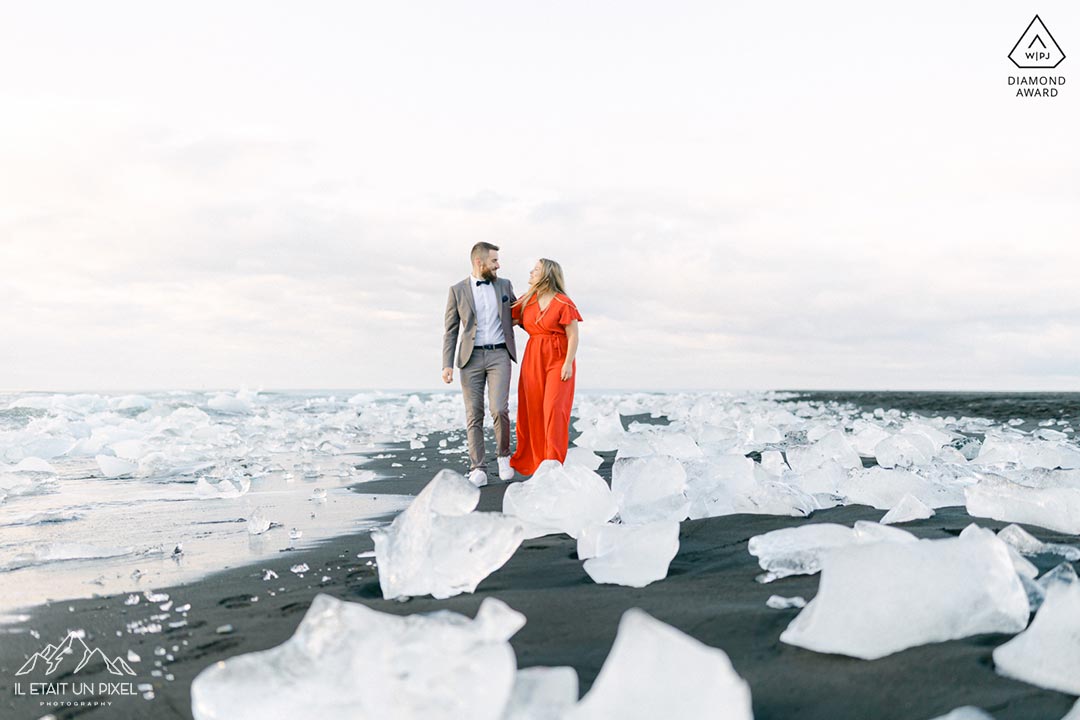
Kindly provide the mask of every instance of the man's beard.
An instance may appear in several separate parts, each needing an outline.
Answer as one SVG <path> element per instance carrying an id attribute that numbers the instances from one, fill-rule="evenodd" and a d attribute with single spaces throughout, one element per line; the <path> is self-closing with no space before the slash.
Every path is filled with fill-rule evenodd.
<path id="1" fill-rule="evenodd" d="M 493 281 L 497 278 L 496 271 L 493 269 L 487 268 L 482 271 L 481 278 L 484 280 Z"/>

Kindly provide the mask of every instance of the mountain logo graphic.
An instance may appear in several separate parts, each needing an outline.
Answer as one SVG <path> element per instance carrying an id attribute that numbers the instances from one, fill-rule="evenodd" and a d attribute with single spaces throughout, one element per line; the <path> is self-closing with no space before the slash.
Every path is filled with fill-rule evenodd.
<path id="1" fill-rule="evenodd" d="M 1039 16 L 1036 15 L 1015 45 L 1008 57 L 1018 68 L 1029 69 L 1037 69 L 1056 68 L 1066 56 Z"/>
<path id="2" fill-rule="evenodd" d="M 77 673 L 94 659 L 101 660 L 110 674 L 121 676 L 125 675 L 135 676 L 136 672 L 119 656 L 111 660 L 98 648 L 91 649 L 84 641 L 79 633 L 73 631 L 58 645 L 48 644 L 45 648 L 33 654 L 16 673 L 16 676 L 26 675 L 36 670 L 43 670 L 47 676 L 57 671 L 68 656 L 81 658 L 72 673 Z"/>

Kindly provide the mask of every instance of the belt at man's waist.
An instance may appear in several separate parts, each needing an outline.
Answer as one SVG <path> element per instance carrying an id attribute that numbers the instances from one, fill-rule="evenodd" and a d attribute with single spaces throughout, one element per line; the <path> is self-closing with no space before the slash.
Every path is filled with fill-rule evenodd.
<path id="1" fill-rule="evenodd" d="M 506 343 L 500 343 L 496 344 L 474 345 L 474 349 L 494 350 L 495 349 L 504 349 L 507 347 Z"/>

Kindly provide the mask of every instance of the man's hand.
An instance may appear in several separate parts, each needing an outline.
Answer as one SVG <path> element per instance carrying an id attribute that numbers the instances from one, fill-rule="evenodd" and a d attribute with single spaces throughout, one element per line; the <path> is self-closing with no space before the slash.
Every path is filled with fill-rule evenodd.
<path id="1" fill-rule="evenodd" d="M 573 373 L 573 368 L 572 364 L 564 364 L 561 371 L 561 380 L 568 381 L 572 377 Z"/>
<path id="2" fill-rule="evenodd" d="M 450 367 L 445 367 L 442 372 L 442 378 L 444 382 L 448 384 L 452 382 L 453 376 L 453 369 Z"/>

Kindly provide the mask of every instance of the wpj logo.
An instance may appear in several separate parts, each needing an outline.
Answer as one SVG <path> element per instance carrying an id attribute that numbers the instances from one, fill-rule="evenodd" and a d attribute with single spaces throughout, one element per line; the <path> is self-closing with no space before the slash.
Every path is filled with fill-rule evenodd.
<path id="1" fill-rule="evenodd" d="M 1009 54 L 1009 59 L 1020 69 L 1056 68 L 1065 57 L 1063 52 L 1039 16 L 1036 15 Z"/>
<path id="2" fill-rule="evenodd" d="M 1065 54 L 1040 17 L 1036 15 L 1014 46 L 1008 57 L 1017 68 L 1035 70 L 1047 70 L 1056 68 L 1065 58 Z M 1007 85 L 1016 87 L 1015 97 L 1040 98 L 1049 98 L 1058 97 L 1059 87 L 1065 85 L 1066 79 L 1063 75 L 1032 73 L 1023 75 L 1009 75 Z"/>
<path id="3" fill-rule="evenodd" d="M 98 648 L 91 649 L 84 641 L 81 633 L 71 631 L 59 645 L 48 644 L 45 648 L 33 654 L 16 673 L 16 677 L 26 675 L 36 670 L 44 670 L 44 675 L 51 675 L 59 669 L 63 661 L 70 656 L 80 658 L 72 673 L 77 673 L 93 660 L 97 659 L 103 662 L 108 672 L 113 675 L 123 676 L 124 675 L 135 676 L 136 672 L 119 656 L 111 660 Z"/>

